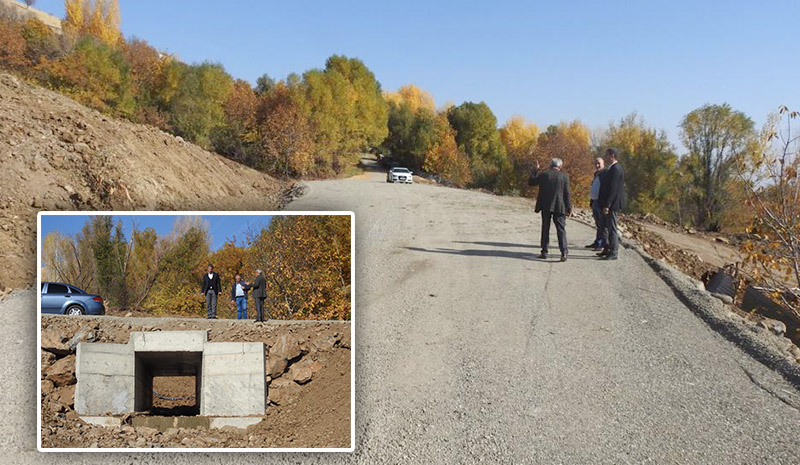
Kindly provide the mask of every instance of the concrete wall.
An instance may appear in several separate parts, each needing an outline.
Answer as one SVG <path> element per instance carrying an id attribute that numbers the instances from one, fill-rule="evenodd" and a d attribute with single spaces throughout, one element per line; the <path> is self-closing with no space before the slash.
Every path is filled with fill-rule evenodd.
<path id="1" fill-rule="evenodd" d="M 100 415 L 107 413 L 116 414 L 121 414 L 134 411 L 135 376 L 134 359 L 134 354 L 130 345 L 80 342 L 76 350 L 76 377 L 78 381 L 75 390 L 75 409 L 79 414 Z"/>
<path id="2" fill-rule="evenodd" d="M 206 343 L 203 354 L 202 381 L 200 414 L 212 416 L 236 416 L 263 415 L 266 407 L 265 348 L 263 343 L 247 342 L 242 343 L 230 342 Z"/>

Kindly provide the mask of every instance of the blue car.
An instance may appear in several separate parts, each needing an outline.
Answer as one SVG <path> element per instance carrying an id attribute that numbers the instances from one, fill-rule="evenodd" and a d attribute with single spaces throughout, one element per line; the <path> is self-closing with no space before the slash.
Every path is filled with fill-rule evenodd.
<path id="1" fill-rule="evenodd" d="M 41 290 L 41 312 L 46 313 L 76 315 L 105 315 L 105 308 L 103 300 L 101 296 L 88 293 L 72 285 L 63 283 L 47 282 L 43 282 Z"/>

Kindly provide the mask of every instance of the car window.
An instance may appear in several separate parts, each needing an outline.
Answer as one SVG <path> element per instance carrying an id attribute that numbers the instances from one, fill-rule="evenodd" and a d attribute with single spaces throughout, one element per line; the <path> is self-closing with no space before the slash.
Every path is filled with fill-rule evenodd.
<path id="1" fill-rule="evenodd" d="M 73 286 L 69 286 L 70 292 L 74 294 L 86 294 L 85 292 L 78 288 Z"/>
<path id="2" fill-rule="evenodd" d="M 47 294 L 67 294 L 68 292 L 67 286 L 59 284 L 50 283 L 48 286 L 47 290 Z"/>

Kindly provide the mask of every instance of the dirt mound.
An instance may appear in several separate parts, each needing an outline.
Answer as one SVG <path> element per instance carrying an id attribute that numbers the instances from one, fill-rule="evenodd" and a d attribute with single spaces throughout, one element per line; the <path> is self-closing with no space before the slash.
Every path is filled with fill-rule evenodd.
<path id="1" fill-rule="evenodd" d="M 237 321 L 166 318 L 72 317 L 49 315 L 42 318 L 41 384 L 42 388 L 42 447 L 51 447 L 350 447 L 351 338 L 349 322 L 271 322 L 261 325 L 249 320 Z M 235 341 L 264 342 L 267 352 L 268 406 L 263 421 L 244 430 L 226 427 L 221 429 L 169 429 L 165 431 L 132 426 L 130 416 L 121 427 L 104 427 L 91 425 L 82 421 L 74 410 L 75 368 L 74 347 L 78 341 L 93 342 L 127 343 L 131 331 L 157 331 L 162 330 L 207 330 L 211 342 Z M 187 399 L 194 391 L 194 381 L 187 378 L 171 377 L 154 380 L 154 389 L 162 396 L 154 399 L 153 413 L 192 407 L 195 401 Z"/>
<path id="2" fill-rule="evenodd" d="M 0 73 L 0 187 L 0 257 L 5 265 L 0 271 L 0 289 L 25 287 L 35 280 L 35 244 L 36 212 L 43 210 L 269 210 L 278 208 L 283 184 L 265 174 L 246 167 L 152 127 L 114 119 L 83 106 L 64 96 L 30 84 L 10 74 Z"/>

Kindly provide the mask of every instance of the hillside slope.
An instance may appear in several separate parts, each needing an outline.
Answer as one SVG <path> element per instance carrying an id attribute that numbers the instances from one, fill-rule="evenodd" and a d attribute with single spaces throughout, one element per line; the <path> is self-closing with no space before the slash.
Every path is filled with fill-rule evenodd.
<path id="1" fill-rule="evenodd" d="M 0 240 L 0 289 L 23 287 L 35 281 L 36 239 L 36 213 L 42 210 L 269 210 L 277 208 L 284 184 L 264 174 L 246 167 L 152 127 L 114 119 L 83 106 L 64 96 L 30 84 L 10 74 L 0 72 Z"/>

